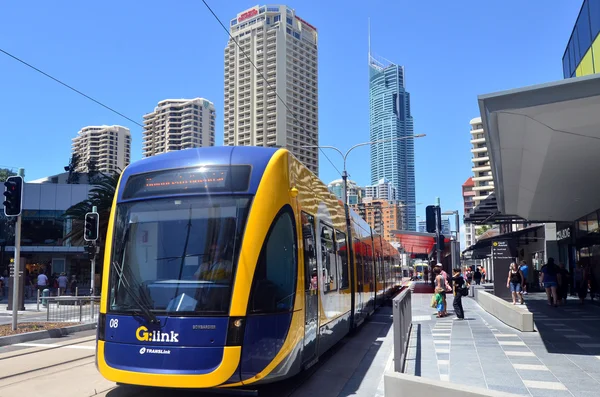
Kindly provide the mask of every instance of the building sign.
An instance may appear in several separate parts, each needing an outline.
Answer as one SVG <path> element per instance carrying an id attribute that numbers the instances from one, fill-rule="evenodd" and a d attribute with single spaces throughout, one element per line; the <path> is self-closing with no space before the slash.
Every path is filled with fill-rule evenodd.
<path id="1" fill-rule="evenodd" d="M 297 16 L 294 17 L 299 20 L 299 21 L 303 23 L 314 30 L 317 31 L 317 29 L 312 25 L 307 22 L 301 18 Z"/>
<path id="2" fill-rule="evenodd" d="M 243 21 L 254 16 L 258 15 L 258 9 L 254 8 L 241 14 L 238 18 L 238 23 Z"/>
<path id="3" fill-rule="evenodd" d="M 513 252 L 512 248 L 514 244 L 512 241 L 504 240 L 498 240 L 492 242 L 493 275 L 487 277 L 494 279 L 494 294 L 501 298 L 508 298 L 510 295 L 510 290 L 506 286 L 506 278 L 511 264 L 514 260 Z"/>
<path id="4" fill-rule="evenodd" d="M 565 228 L 567 229 L 558 230 L 556 233 L 556 240 L 558 241 L 570 238 L 571 236 L 570 228 Z"/>
<path id="5" fill-rule="evenodd" d="M 509 246 L 508 241 L 494 241 L 492 245 L 493 247 L 492 252 L 494 260 L 495 259 L 508 260 L 512 260 L 513 258 L 510 247 Z"/>

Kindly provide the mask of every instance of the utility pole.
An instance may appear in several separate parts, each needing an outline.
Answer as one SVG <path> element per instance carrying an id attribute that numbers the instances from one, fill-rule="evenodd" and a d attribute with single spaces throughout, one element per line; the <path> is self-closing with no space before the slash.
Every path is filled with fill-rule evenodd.
<path id="1" fill-rule="evenodd" d="M 459 213 L 458 209 L 455 213 L 456 238 L 455 251 L 454 251 L 456 259 L 455 267 L 459 268 L 461 267 L 460 256 L 460 225 Z"/>

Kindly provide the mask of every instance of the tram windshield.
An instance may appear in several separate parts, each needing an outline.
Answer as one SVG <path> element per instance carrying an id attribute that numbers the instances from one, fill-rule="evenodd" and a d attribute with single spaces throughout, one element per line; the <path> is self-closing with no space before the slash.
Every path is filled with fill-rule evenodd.
<path id="1" fill-rule="evenodd" d="M 251 199 L 244 197 L 207 196 L 158 199 L 119 204 L 116 212 L 111 259 L 110 296 L 110 311 L 127 313 L 170 314 L 222 315 L 228 313 L 231 296 L 233 279 L 244 228 Z"/>

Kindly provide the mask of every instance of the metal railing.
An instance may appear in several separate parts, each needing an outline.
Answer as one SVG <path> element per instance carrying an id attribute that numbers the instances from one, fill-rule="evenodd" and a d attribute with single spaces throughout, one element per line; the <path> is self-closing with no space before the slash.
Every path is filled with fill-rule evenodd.
<path id="1" fill-rule="evenodd" d="M 412 322 L 411 292 L 410 288 L 406 288 L 393 299 L 393 318 L 394 358 L 394 370 L 397 372 L 403 372 L 404 370 L 405 360 L 408 348 L 408 344 Z"/>
<path id="2" fill-rule="evenodd" d="M 100 296 L 71 296 L 47 297 L 41 296 L 38 301 L 38 306 L 41 303 L 46 312 L 46 321 L 51 322 L 65 322 L 84 323 L 95 322 L 98 317 Z"/>

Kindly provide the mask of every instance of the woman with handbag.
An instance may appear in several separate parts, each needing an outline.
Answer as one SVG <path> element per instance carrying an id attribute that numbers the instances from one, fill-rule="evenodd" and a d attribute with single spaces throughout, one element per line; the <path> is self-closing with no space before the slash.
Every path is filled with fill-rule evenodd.
<path id="1" fill-rule="evenodd" d="M 453 275 L 452 279 L 453 285 L 453 297 L 454 295 L 453 304 L 454 310 L 458 320 L 464 320 L 464 311 L 462 303 L 462 297 L 467 295 L 468 291 L 466 283 L 461 273 L 460 268 L 454 268 L 453 271 Z"/>

